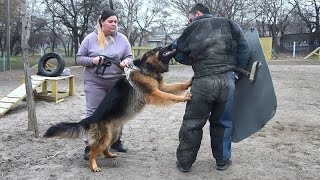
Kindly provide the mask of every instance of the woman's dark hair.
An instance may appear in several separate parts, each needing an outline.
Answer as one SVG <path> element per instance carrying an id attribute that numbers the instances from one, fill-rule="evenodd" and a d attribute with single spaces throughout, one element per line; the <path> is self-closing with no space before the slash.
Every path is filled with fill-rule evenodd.
<path id="1" fill-rule="evenodd" d="M 197 11 L 199 11 L 204 14 L 210 14 L 209 10 L 204 4 L 200 3 L 196 3 L 191 9 L 191 10 L 188 12 L 193 14 Z"/>
<path id="2" fill-rule="evenodd" d="M 117 15 L 115 11 L 108 9 L 106 11 L 105 9 L 99 17 L 97 21 L 98 25 L 98 35 L 97 39 L 98 37 L 99 46 L 101 49 L 104 48 L 105 45 L 108 45 L 108 43 L 104 33 L 102 30 L 102 22 L 106 20 L 108 18 L 112 16 L 116 16 L 117 18 Z M 113 41 L 114 41 L 112 37 L 113 36 L 108 35 L 109 38 Z"/>
<path id="3" fill-rule="evenodd" d="M 117 13 L 115 11 L 108 9 L 106 10 L 105 10 L 101 13 L 100 20 L 103 21 L 104 21 L 111 16 L 117 16 Z"/>

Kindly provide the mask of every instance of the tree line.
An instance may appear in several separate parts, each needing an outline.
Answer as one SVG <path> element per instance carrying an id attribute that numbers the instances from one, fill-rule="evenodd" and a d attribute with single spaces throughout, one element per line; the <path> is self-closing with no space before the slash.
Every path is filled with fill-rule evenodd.
<path id="1" fill-rule="evenodd" d="M 214 16 L 227 17 L 237 22 L 245 29 L 251 27 L 255 27 L 261 36 L 271 36 L 273 39 L 273 51 L 278 52 L 284 46 L 276 40 L 287 34 L 309 33 L 310 38 L 315 41 L 309 41 L 309 51 L 314 50 L 320 43 L 320 2 L 317 0 L 214 0 L 110 0 L 106 1 L 100 0 L 93 1 L 87 0 L 40 0 L 36 2 L 35 12 L 32 16 L 32 22 L 29 42 L 30 52 L 34 54 L 41 49 L 45 51 L 55 51 L 58 46 L 64 50 L 65 56 L 74 56 L 78 50 L 79 46 L 85 35 L 91 32 L 96 24 L 99 15 L 103 9 L 108 8 L 114 9 L 119 15 L 119 30 L 126 35 L 133 46 L 139 46 L 143 45 L 143 41 L 153 32 L 160 32 L 165 33 L 169 41 L 171 40 L 169 35 L 176 32 L 184 28 L 187 20 L 186 17 L 191 6 L 197 2 L 201 2 L 207 5 Z M 11 55 L 13 56 L 21 53 L 21 16 L 22 8 L 18 0 L 11 0 L 10 3 L 10 29 Z M 2 53 L 5 49 L 6 45 L 5 17 L 6 9 L 4 0 L 0 0 L 0 48 Z"/>

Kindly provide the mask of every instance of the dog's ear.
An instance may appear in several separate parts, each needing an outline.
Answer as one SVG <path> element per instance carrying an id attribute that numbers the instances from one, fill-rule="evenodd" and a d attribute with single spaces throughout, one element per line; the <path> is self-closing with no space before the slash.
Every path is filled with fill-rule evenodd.
<path id="1" fill-rule="evenodd" d="M 133 60 L 133 62 L 134 66 L 140 66 L 141 64 L 141 59 L 137 59 Z"/>

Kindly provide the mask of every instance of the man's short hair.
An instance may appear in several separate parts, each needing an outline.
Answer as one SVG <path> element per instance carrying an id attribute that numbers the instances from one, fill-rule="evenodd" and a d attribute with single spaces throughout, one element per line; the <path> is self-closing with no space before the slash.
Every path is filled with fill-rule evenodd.
<path id="1" fill-rule="evenodd" d="M 199 11 L 204 14 L 210 14 L 208 7 L 207 8 L 204 4 L 200 3 L 196 3 L 191 9 L 191 10 L 188 12 L 193 14 L 197 11 Z"/>

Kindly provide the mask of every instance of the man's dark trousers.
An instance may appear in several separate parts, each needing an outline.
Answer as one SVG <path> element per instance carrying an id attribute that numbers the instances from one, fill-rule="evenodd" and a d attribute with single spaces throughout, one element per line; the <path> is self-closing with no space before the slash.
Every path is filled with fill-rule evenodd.
<path id="1" fill-rule="evenodd" d="M 210 130 L 212 152 L 217 164 L 222 164 L 231 158 L 232 127 L 232 109 L 235 86 L 234 79 L 234 73 L 230 71 L 228 72 L 195 78 L 191 87 L 192 99 L 187 102 L 185 113 L 179 134 L 179 145 L 176 152 L 178 163 L 186 167 L 190 167 L 195 161 L 201 143 L 203 132 L 202 128 L 206 123 L 209 118 Z"/>

